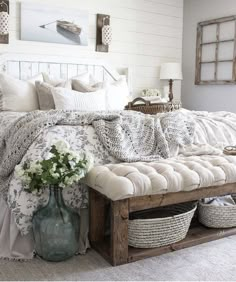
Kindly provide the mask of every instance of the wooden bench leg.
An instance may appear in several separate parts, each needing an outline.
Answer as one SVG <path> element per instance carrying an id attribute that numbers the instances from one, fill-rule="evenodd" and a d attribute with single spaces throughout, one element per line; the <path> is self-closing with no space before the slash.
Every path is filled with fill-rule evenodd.
<path id="1" fill-rule="evenodd" d="M 111 261 L 114 266 L 126 263 L 128 262 L 128 222 L 129 214 L 128 205 L 128 201 L 126 198 L 125 200 L 115 201 L 116 202 L 111 202 Z"/>
<path id="2" fill-rule="evenodd" d="M 105 199 L 99 193 L 92 189 L 89 189 L 89 195 L 90 199 L 89 204 L 90 215 L 89 226 L 89 237 L 90 241 L 93 245 L 94 242 L 100 242 L 104 240 L 105 232 Z"/>

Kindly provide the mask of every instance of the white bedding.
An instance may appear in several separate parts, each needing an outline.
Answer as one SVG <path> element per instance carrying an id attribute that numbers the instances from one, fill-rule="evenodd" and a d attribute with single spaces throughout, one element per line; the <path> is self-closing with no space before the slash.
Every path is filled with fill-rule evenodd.
<path id="1" fill-rule="evenodd" d="M 236 114 L 221 112 L 216 113 L 198 112 L 192 112 L 185 110 L 180 110 L 193 118 L 196 124 L 193 144 L 189 146 L 180 149 L 180 153 L 184 155 L 220 154 L 223 146 L 236 144 Z M 82 150 L 88 151 L 94 155 L 96 165 L 101 165 L 109 163 L 117 163 L 118 161 L 107 152 L 95 132 L 93 127 L 89 125 L 79 126 L 59 126 L 58 125 L 50 128 L 41 133 L 29 149 L 22 161 L 38 159 L 44 157 L 52 142 L 57 139 L 66 139 L 71 145 L 72 149 L 79 151 Z M 16 217 L 16 223 L 23 234 L 25 234 L 30 230 L 31 224 L 31 218 L 33 213 L 39 205 L 47 201 L 47 195 L 45 194 L 39 199 L 26 193 L 22 188 L 20 180 L 14 174 L 9 189 L 9 204 Z M 87 205 L 87 198 L 86 189 L 82 186 L 78 187 L 74 187 L 65 191 L 65 197 L 68 203 L 74 207 L 79 208 Z M 0 132 L 4 133 L 4 129 L 19 117 L 24 115 L 24 113 L 0 112 Z"/>
<path id="2" fill-rule="evenodd" d="M 196 124 L 194 139 L 194 144 L 208 144 L 214 146 L 219 147 L 223 149 L 224 146 L 231 145 L 236 145 L 236 114 L 228 112 L 211 112 L 213 113 L 197 111 L 193 111 L 189 113 L 194 117 Z"/>

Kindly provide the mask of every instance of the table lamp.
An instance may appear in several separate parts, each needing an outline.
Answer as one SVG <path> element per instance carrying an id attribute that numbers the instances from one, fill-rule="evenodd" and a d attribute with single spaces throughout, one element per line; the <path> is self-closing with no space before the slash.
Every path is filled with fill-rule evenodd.
<path id="1" fill-rule="evenodd" d="M 173 99 L 173 80 L 182 80 L 182 74 L 181 65 L 178 63 L 163 63 L 161 66 L 160 75 L 160 79 L 163 80 L 169 80 L 169 101 L 171 102 Z"/>

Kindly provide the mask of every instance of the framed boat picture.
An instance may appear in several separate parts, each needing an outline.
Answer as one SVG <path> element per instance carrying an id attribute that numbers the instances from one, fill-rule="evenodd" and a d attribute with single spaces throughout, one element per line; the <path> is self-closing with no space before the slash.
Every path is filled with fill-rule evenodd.
<path id="1" fill-rule="evenodd" d="M 21 40 L 53 43 L 77 45 L 88 46 L 88 26 L 89 24 L 88 13 L 87 11 L 72 9 L 66 9 L 63 7 L 59 7 L 44 5 L 37 3 L 21 2 L 21 34 L 20 36 Z"/>

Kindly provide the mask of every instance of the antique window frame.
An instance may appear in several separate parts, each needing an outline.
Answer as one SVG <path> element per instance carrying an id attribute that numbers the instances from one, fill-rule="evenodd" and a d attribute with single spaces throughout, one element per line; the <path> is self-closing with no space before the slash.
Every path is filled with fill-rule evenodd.
<path id="1" fill-rule="evenodd" d="M 195 81 L 195 85 L 205 85 L 210 84 L 215 85 L 219 85 L 236 84 L 236 16 L 230 16 L 206 21 L 198 23 L 197 28 L 197 34 L 196 57 Z M 232 62 L 232 79 L 222 80 L 217 78 L 217 67 L 219 62 Z M 233 50 L 232 59 L 228 60 L 218 60 L 219 48 L 219 44 L 225 42 L 233 42 L 234 45 Z M 224 40 L 220 40 L 220 24 L 225 23 L 230 21 L 234 21 L 234 38 Z M 214 60 L 210 61 L 202 61 L 202 46 L 207 44 L 214 44 L 216 45 L 215 49 Z M 214 63 L 214 80 L 201 80 L 201 68 L 202 64 L 210 64 Z M 216 40 L 209 42 L 203 42 L 203 28 L 212 24 L 216 25 Z"/>

